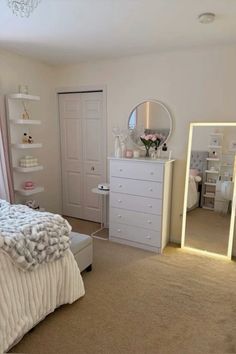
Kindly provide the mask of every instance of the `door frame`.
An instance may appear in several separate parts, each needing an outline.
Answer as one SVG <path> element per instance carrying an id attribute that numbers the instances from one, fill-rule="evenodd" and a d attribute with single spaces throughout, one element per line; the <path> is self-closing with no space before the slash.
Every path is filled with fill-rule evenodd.
<path id="1" fill-rule="evenodd" d="M 87 93 L 99 91 L 102 92 L 103 98 L 102 103 L 103 101 L 103 111 L 104 133 L 104 138 L 102 144 L 104 145 L 102 146 L 104 157 L 103 167 L 104 169 L 104 175 L 106 179 L 108 178 L 107 173 L 107 140 L 108 142 L 107 135 L 107 85 L 81 85 L 77 86 L 72 86 L 62 87 L 56 88 L 57 111 L 58 133 L 59 155 L 60 156 L 59 163 L 60 175 L 59 173 L 60 196 L 61 196 L 60 201 L 60 210 L 62 214 L 62 165 L 61 161 L 62 153 L 61 148 L 62 148 L 61 144 L 60 129 L 60 119 L 59 98 L 59 94 L 80 93 Z M 108 211 L 108 206 L 106 202 L 106 207 L 104 210 L 104 223 L 107 228 L 108 224 L 107 219 Z"/>

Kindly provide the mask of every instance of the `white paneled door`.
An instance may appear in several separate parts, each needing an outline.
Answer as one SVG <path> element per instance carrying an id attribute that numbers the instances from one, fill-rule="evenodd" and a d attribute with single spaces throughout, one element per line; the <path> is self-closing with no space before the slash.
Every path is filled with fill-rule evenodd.
<path id="1" fill-rule="evenodd" d="M 91 92 L 85 93 L 59 94 L 60 127 L 61 135 L 62 182 L 63 215 L 94 221 L 100 221 L 100 206 L 97 194 L 92 193 L 91 189 L 95 187 L 100 183 L 105 181 L 106 155 L 106 139 L 105 124 L 103 110 L 103 92 Z"/>

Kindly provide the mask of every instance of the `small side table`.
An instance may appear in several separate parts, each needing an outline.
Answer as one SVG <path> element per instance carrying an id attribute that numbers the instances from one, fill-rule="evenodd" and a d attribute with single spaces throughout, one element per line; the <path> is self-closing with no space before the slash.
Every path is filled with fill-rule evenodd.
<path id="1" fill-rule="evenodd" d="M 102 197 L 100 199 L 101 215 L 100 224 L 100 228 L 92 233 L 91 236 L 94 237 L 99 238 L 104 240 L 104 238 L 95 235 L 99 232 L 105 229 L 104 227 L 103 218 L 103 209 L 105 205 L 106 207 L 106 196 L 109 195 L 109 191 L 105 190 L 101 190 L 97 188 L 92 188 L 92 192 L 97 194 Z"/>

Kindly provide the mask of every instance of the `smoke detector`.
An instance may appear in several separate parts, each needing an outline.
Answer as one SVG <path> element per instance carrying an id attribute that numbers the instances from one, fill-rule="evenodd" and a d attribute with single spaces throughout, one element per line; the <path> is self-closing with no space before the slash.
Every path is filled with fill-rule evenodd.
<path id="1" fill-rule="evenodd" d="M 214 13 L 206 12 L 207 13 L 203 13 L 198 16 L 198 18 L 199 22 L 203 24 L 207 24 L 212 23 L 215 19 L 215 15 Z"/>

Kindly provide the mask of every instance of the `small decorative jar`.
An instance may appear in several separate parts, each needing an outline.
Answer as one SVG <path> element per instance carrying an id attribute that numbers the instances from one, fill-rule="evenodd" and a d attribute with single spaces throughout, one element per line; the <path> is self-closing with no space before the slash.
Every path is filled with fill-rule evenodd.
<path id="1" fill-rule="evenodd" d="M 129 158 L 133 158 L 133 150 L 129 149 L 127 149 L 126 152 L 126 157 Z"/>
<path id="2" fill-rule="evenodd" d="M 133 153 L 133 157 L 135 158 L 139 158 L 140 156 L 140 151 L 138 150 L 134 150 Z"/>

